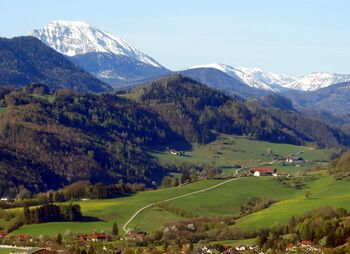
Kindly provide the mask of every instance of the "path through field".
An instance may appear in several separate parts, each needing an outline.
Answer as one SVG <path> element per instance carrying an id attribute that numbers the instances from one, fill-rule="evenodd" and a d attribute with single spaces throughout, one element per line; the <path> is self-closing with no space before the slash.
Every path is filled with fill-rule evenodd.
<path id="1" fill-rule="evenodd" d="M 124 224 L 123 228 L 124 232 L 128 232 L 129 229 L 127 227 L 140 213 L 149 208 L 153 206 L 168 202 L 182 198 L 200 193 L 201 193 L 214 189 L 223 185 L 230 182 L 241 179 L 243 179 L 246 177 L 240 177 L 238 178 L 232 178 L 228 180 L 215 185 L 201 190 L 195 191 L 181 195 L 171 198 L 161 201 L 152 203 L 145 206 L 140 209 L 133 214 L 128 221 Z"/>

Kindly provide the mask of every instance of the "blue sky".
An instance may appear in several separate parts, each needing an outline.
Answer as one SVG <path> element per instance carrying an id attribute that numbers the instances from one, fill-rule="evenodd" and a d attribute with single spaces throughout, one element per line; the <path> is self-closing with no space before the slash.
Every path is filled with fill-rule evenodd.
<path id="1" fill-rule="evenodd" d="M 258 67 L 269 71 L 294 75 L 302 75 L 310 72 L 327 71 L 342 73 L 350 73 L 350 1 L 346 0 L 185 0 L 98 0 L 0 0 L 0 36 L 9 37 L 28 34 L 32 29 L 42 27 L 52 20 L 82 20 L 124 39 L 142 50 L 170 69 L 177 70 L 194 65 L 218 62 L 235 66 Z"/>

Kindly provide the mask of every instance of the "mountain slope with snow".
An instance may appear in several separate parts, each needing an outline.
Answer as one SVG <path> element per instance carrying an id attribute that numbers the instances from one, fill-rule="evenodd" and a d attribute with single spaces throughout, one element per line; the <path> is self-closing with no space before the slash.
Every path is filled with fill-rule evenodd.
<path id="1" fill-rule="evenodd" d="M 348 74 L 342 74 L 323 72 L 318 72 L 316 73 L 312 73 L 301 77 L 297 79 L 293 82 L 282 85 L 283 86 L 292 89 L 306 91 L 314 91 L 331 86 L 331 85 L 339 83 L 344 82 L 350 81 L 350 75 Z"/>
<path id="2" fill-rule="evenodd" d="M 249 86 L 254 88 L 272 91 L 279 92 L 277 91 L 283 90 L 283 86 L 290 82 L 294 81 L 296 79 L 280 74 L 276 74 L 269 72 L 264 71 L 258 68 L 233 67 L 227 65 L 215 63 L 213 64 L 203 65 L 199 65 L 191 67 L 188 69 L 207 68 L 211 68 L 219 70 L 231 76 L 232 77 L 237 78 Z"/>
<path id="3" fill-rule="evenodd" d="M 203 65 L 199 65 L 188 68 L 191 69 L 212 68 L 223 72 L 235 78 L 240 80 L 247 85 L 254 88 L 262 89 L 275 92 L 279 92 L 287 89 L 291 89 L 305 91 L 315 91 L 319 89 L 324 88 L 337 83 L 345 82 L 350 81 L 350 74 L 341 74 L 322 72 L 313 73 L 300 77 L 290 77 L 286 75 L 281 74 L 277 74 L 265 71 L 258 68 L 234 67 L 222 64 L 214 63 L 213 64 Z"/>
<path id="4" fill-rule="evenodd" d="M 41 29 L 34 30 L 30 35 L 35 36 L 48 45 L 57 51 L 71 58 L 72 61 L 99 78 L 113 85 L 124 83 L 133 82 L 159 76 L 169 71 L 152 58 L 141 51 L 124 40 L 116 37 L 84 22 L 76 21 L 51 21 L 48 25 Z"/>

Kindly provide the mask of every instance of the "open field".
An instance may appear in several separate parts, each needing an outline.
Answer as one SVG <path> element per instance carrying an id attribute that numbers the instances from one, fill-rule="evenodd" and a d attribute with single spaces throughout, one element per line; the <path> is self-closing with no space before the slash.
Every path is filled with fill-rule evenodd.
<path id="1" fill-rule="evenodd" d="M 70 222 L 50 223 L 31 225 L 26 225 L 15 231 L 14 233 L 29 233 L 33 235 L 40 235 L 42 234 L 54 236 L 59 232 L 64 233 L 68 228 L 73 232 L 91 232 L 95 230 L 99 231 L 103 230 L 107 232 L 111 230 L 114 221 L 118 223 L 121 233 L 123 224 L 128 220 L 131 215 L 139 209 L 148 204 L 202 189 L 215 185 L 223 181 L 224 180 L 205 180 L 177 188 L 172 188 L 141 192 L 132 196 L 106 200 L 93 200 L 76 202 L 81 205 L 82 211 L 85 216 L 90 216 L 92 221 L 95 217 L 96 221 L 82 222 Z M 153 220 L 147 222 L 151 225 L 159 218 L 153 218 Z M 134 226 L 133 224 L 129 226 Z"/>
<path id="2" fill-rule="evenodd" d="M 284 144 L 279 144 L 253 140 L 244 137 L 221 134 L 217 140 L 205 145 L 193 145 L 193 149 L 190 151 L 186 151 L 186 156 L 177 156 L 170 154 L 170 152 L 166 150 L 153 150 L 152 154 L 156 157 L 163 163 L 170 163 L 179 164 L 186 162 L 196 164 L 213 164 L 220 167 L 231 167 L 234 165 L 253 166 L 261 164 L 272 160 L 272 156 L 267 155 L 267 151 L 270 150 L 272 154 L 284 156 L 300 152 L 298 155 L 306 160 L 321 161 L 328 160 L 329 155 L 326 150 L 315 150 L 309 147 Z"/>
<path id="3" fill-rule="evenodd" d="M 300 215 L 309 210 L 328 205 L 350 209 L 350 203 L 346 202 L 350 197 L 350 187 L 346 181 L 337 181 L 325 174 L 322 177 L 309 183 L 308 188 L 297 190 L 281 186 L 272 177 L 250 178 L 245 178 L 228 183 L 210 191 L 182 198 L 168 203 L 172 207 L 179 207 L 202 216 L 229 216 L 238 215 L 240 206 L 252 197 L 271 197 L 278 202 L 266 209 L 247 216 L 237 221 L 236 227 L 240 227 L 251 230 L 273 225 L 287 223 L 290 217 Z M 50 223 L 24 226 L 13 233 L 29 233 L 33 235 L 47 234 L 53 236 L 60 232 L 64 233 L 68 228 L 73 232 L 110 231 L 114 220 L 118 223 L 121 232 L 121 227 L 132 214 L 142 207 L 153 202 L 159 201 L 182 194 L 198 190 L 217 184 L 221 180 L 207 180 L 187 185 L 181 188 L 174 188 L 143 192 L 129 197 L 107 200 L 95 200 L 79 202 L 84 215 L 100 219 L 101 221 L 81 222 Z M 129 227 L 137 227 L 150 232 L 170 221 L 180 220 L 184 218 L 158 207 L 151 207 L 138 215 Z M 306 190 L 312 192 L 312 198 L 308 200 L 304 195 Z"/>
<path id="4" fill-rule="evenodd" d="M 253 197 L 270 197 L 278 202 L 267 209 L 245 217 L 239 220 L 236 226 L 242 227 L 246 229 L 255 229 L 281 223 L 286 223 L 292 215 L 300 215 L 308 210 L 329 204 L 336 206 L 344 206 L 350 209 L 350 204 L 344 204 L 344 200 L 350 196 L 350 186 L 348 187 L 346 182 L 337 182 L 324 173 L 322 178 L 308 183 L 308 188 L 299 190 L 285 187 L 279 184 L 273 177 L 245 178 L 230 182 L 209 191 L 181 198 L 167 203 L 170 207 L 177 207 L 200 216 L 235 216 L 239 214 L 240 206 Z M 72 222 L 50 223 L 23 226 L 13 233 L 29 233 L 33 235 L 47 235 L 54 236 L 58 233 L 64 234 L 68 229 L 72 232 L 84 232 L 101 231 L 110 232 L 113 222 L 118 222 L 120 233 L 125 222 L 137 211 L 146 205 L 210 187 L 220 183 L 225 180 L 205 180 L 180 187 L 141 192 L 133 195 L 116 199 L 79 201 L 83 214 L 90 219 L 84 222 Z M 272 144 L 267 142 L 255 141 L 242 137 L 222 135 L 220 139 L 204 146 L 197 146 L 185 156 L 174 156 L 164 152 L 155 152 L 156 156 L 163 162 L 172 161 L 179 163 L 186 161 L 194 163 L 214 163 L 218 166 L 227 167 L 237 164 L 248 166 L 263 165 L 272 160 L 270 156 L 266 155 L 266 151 L 270 149 L 272 153 L 282 156 L 300 152 L 299 156 L 309 160 L 322 161 L 329 158 L 326 150 L 314 150 L 310 148 L 283 144 Z M 157 206 L 153 206 L 138 214 L 128 227 L 136 227 L 150 232 L 162 226 L 167 222 L 181 220 L 185 218 Z M 285 165 L 280 161 L 268 166 L 277 167 L 280 171 L 293 173 L 308 168 L 308 164 L 297 167 L 293 165 Z M 312 199 L 306 201 L 304 194 L 306 190 L 312 191 Z M 4 226 L 4 222 L 0 220 L 0 226 Z M 336 194 L 342 192 L 342 197 Z"/>
<path id="5" fill-rule="evenodd" d="M 0 107 L 0 117 L 6 112 L 6 108 L 4 107 Z"/>

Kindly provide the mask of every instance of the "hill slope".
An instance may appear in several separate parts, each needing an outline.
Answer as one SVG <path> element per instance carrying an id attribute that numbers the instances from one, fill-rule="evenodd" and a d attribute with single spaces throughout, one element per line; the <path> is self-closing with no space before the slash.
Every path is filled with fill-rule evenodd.
<path id="1" fill-rule="evenodd" d="M 191 79 L 183 77 L 179 75 L 173 75 L 150 83 L 135 89 L 133 93 L 138 94 L 139 102 L 156 111 L 169 125 L 174 130 L 179 134 L 183 136 L 190 142 L 194 142 L 207 143 L 215 138 L 212 130 L 226 134 L 245 135 L 254 139 L 265 140 L 272 142 L 300 144 L 307 142 L 314 142 L 320 146 L 346 146 L 350 144 L 350 138 L 340 131 L 332 128 L 316 120 L 309 119 L 301 116 L 298 112 L 270 107 L 257 103 L 247 102 L 237 96 L 230 97 L 216 90 L 211 89 Z"/>
<path id="2" fill-rule="evenodd" d="M 73 64 L 62 55 L 44 44 L 39 40 L 33 37 L 17 37 L 12 39 L 0 38 L 0 84 L 10 84 L 20 86 L 24 86 L 30 83 L 37 82 L 42 82 L 48 84 L 52 89 L 63 88 L 69 88 L 81 92 L 103 92 L 112 89 L 108 85 L 102 82 Z"/>
<path id="3" fill-rule="evenodd" d="M 248 86 L 237 77 L 231 76 L 220 70 L 213 68 L 192 68 L 179 72 L 184 76 L 189 77 L 203 84 L 205 84 L 216 89 L 221 90 L 228 93 L 235 94 L 243 98 L 258 96 L 264 95 L 268 93 L 266 90 L 258 89 Z"/>
<path id="4" fill-rule="evenodd" d="M 350 103 L 348 99 L 350 95 L 350 82 L 345 82 L 332 85 L 328 87 L 320 89 L 316 91 L 306 92 L 294 91 L 290 91 L 283 94 L 285 96 L 289 98 L 298 106 L 302 108 L 309 108 L 318 110 L 327 111 L 337 115 L 347 114 L 350 110 Z"/>
<path id="5" fill-rule="evenodd" d="M 129 101 L 114 95 L 60 95 L 51 103 L 46 100 L 28 95 L 21 91 L 15 91 L 6 97 L 7 110 L 0 120 L 0 153 L 1 157 L 0 170 L 2 177 L 0 187 L 0 196 L 9 192 L 14 192 L 21 184 L 33 192 L 58 188 L 70 183 L 80 180 L 87 180 L 91 182 L 115 183 L 121 180 L 125 182 L 143 182 L 150 185 L 152 181 L 160 182 L 165 173 L 146 151 L 144 147 L 154 143 L 162 144 L 168 140 L 179 139 L 154 113 Z"/>

